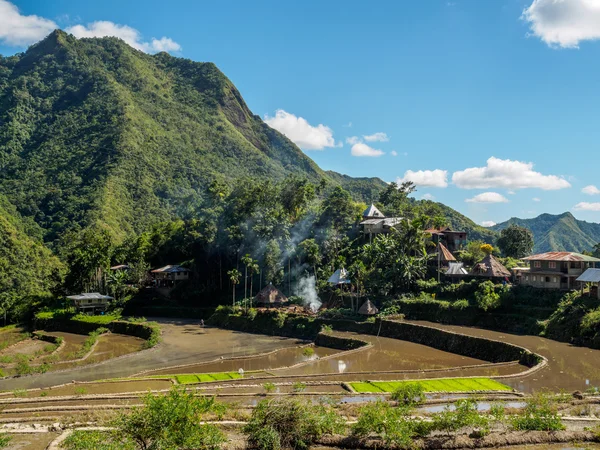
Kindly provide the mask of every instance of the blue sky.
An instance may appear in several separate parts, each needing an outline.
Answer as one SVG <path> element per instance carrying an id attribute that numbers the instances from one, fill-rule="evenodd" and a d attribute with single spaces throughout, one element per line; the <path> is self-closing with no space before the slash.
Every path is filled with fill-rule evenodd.
<path id="1" fill-rule="evenodd" d="M 387 181 L 410 179 L 418 184 L 417 198 L 430 197 L 447 204 L 480 223 L 569 211 L 582 219 L 600 223 L 600 183 L 598 172 L 600 133 L 600 88 L 600 0 L 546 0 L 314 1 L 292 2 L 270 1 L 146 1 L 0 0 L 0 53 L 6 55 L 22 51 L 56 25 L 78 36 L 117 35 L 147 53 L 162 50 L 198 61 L 213 61 L 235 83 L 253 111 L 293 140 L 322 167 L 355 176 L 377 176 Z"/>

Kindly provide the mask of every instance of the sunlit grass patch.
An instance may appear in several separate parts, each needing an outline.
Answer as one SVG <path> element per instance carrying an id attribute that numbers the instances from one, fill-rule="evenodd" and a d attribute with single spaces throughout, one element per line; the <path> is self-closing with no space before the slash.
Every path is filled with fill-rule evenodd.
<path id="1" fill-rule="evenodd" d="M 489 378 L 440 378 L 442 379 L 425 380 L 387 381 L 361 382 L 352 382 L 348 384 L 358 393 L 375 393 L 386 392 L 391 393 L 401 385 L 407 383 L 416 383 L 421 385 L 425 392 L 466 392 L 489 391 L 510 391 L 510 387 Z"/>
<path id="2" fill-rule="evenodd" d="M 191 374 L 177 375 L 173 376 L 179 384 L 192 384 L 206 382 L 225 381 L 242 378 L 240 374 L 236 372 L 224 372 L 222 373 Z"/>

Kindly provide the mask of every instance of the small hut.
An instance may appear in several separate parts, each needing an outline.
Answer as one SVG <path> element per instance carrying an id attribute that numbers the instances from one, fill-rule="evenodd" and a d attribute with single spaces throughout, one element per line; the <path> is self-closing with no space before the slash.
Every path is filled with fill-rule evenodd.
<path id="1" fill-rule="evenodd" d="M 376 314 L 380 311 L 375 307 L 371 301 L 367 299 L 359 309 L 358 314 L 362 315 L 371 316 Z"/>
<path id="2" fill-rule="evenodd" d="M 471 271 L 470 275 L 477 277 L 483 277 L 491 279 L 500 280 L 506 280 L 510 278 L 511 274 L 509 270 L 507 269 L 490 253 L 482 260 L 478 263 L 474 265 Z"/>
<path id="3" fill-rule="evenodd" d="M 255 303 L 269 306 L 280 306 L 288 302 L 288 298 L 278 289 L 270 283 L 258 293 L 255 298 Z"/>
<path id="4" fill-rule="evenodd" d="M 328 283 L 335 285 L 346 284 L 350 284 L 351 282 L 352 281 L 348 278 L 348 274 L 346 270 L 347 269 L 342 268 L 337 270 L 336 270 L 328 280 Z"/>

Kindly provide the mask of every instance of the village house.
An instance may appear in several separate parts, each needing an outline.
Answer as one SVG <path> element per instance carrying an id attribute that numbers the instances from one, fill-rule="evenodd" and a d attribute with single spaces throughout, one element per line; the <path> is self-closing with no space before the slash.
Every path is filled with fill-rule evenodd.
<path id="1" fill-rule="evenodd" d="M 386 218 L 385 215 L 372 204 L 363 212 L 363 221 L 359 223 L 362 227 L 363 234 L 370 237 L 382 233 L 389 233 L 394 226 L 400 223 L 403 219 L 399 217 Z"/>
<path id="2" fill-rule="evenodd" d="M 549 252 L 522 258 L 522 260 L 529 263 L 529 267 L 519 268 L 514 271 L 516 282 L 519 284 L 541 288 L 570 290 L 576 288 L 576 280 L 589 268 L 594 268 L 600 263 L 600 259 L 578 253 L 570 252 Z"/>
<path id="3" fill-rule="evenodd" d="M 492 281 L 499 282 L 497 281 L 505 282 L 509 281 L 511 275 L 510 271 L 503 266 L 498 259 L 491 254 L 487 254 L 481 261 L 474 265 L 469 275 L 474 277 L 487 278 Z"/>
<path id="4" fill-rule="evenodd" d="M 93 293 L 84 293 L 76 295 L 67 296 L 66 298 L 72 301 L 73 306 L 80 312 L 88 314 L 94 314 L 105 311 L 113 298 L 109 296 L 95 292 Z"/>
<path id="5" fill-rule="evenodd" d="M 176 283 L 181 281 L 188 280 L 190 274 L 190 270 L 181 266 L 177 265 L 168 265 L 151 271 L 153 282 L 156 287 L 173 287 Z"/>
<path id="6" fill-rule="evenodd" d="M 439 228 L 432 228 L 425 230 L 425 233 L 431 235 L 431 239 L 435 244 L 442 243 L 449 251 L 453 253 L 464 248 L 467 243 L 467 233 L 463 231 L 454 231 L 449 227 L 443 227 Z"/>

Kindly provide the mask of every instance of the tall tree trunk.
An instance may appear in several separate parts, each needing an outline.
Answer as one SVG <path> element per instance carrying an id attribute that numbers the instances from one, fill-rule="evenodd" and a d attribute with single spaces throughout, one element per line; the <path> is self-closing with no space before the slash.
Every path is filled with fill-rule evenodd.
<path id="1" fill-rule="evenodd" d="M 250 282 L 250 308 L 252 308 L 253 292 L 253 274 L 251 271 Z"/>
<path id="2" fill-rule="evenodd" d="M 288 257 L 288 297 L 292 296 L 291 295 L 291 259 L 292 258 Z"/>
<path id="3" fill-rule="evenodd" d="M 248 278 L 247 271 L 247 265 L 245 268 L 245 280 L 244 293 L 244 300 L 248 298 L 247 295 L 247 282 Z"/>
<path id="4" fill-rule="evenodd" d="M 232 283 L 232 306 L 235 306 L 235 285 L 236 284 Z"/>

